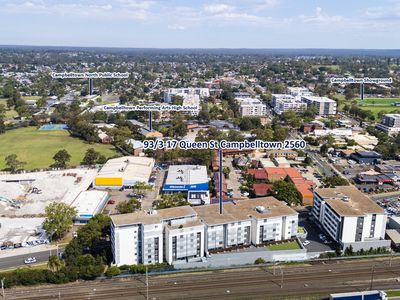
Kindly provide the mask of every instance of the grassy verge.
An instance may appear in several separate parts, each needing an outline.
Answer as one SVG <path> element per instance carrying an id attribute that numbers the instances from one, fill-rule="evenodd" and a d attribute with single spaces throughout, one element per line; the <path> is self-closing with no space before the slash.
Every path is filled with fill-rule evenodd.
<path id="1" fill-rule="evenodd" d="M 274 251 L 283 250 L 295 250 L 300 249 L 300 247 L 297 241 L 291 241 L 289 242 L 279 243 L 272 245 L 267 246 L 268 250 Z"/>

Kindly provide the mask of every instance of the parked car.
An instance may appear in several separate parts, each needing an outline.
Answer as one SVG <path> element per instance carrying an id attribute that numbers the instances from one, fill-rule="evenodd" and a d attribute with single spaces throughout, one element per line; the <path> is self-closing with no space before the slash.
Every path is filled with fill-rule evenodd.
<path id="1" fill-rule="evenodd" d="M 110 204 L 115 204 L 115 200 L 110 199 L 110 201 L 109 199 L 107 203 Z"/>
<path id="2" fill-rule="evenodd" d="M 37 261 L 35 257 L 29 257 L 25 259 L 24 262 L 25 264 L 29 264 L 36 263 L 36 261 Z"/>
<path id="3" fill-rule="evenodd" d="M 305 241 L 304 240 L 302 244 L 304 245 L 302 246 L 306 246 L 310 244 L 310 241 L 306 240 Z"/>

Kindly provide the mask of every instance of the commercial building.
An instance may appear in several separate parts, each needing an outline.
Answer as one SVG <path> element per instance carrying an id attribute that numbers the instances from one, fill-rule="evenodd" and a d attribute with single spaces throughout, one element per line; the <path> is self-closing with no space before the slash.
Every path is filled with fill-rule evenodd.
<path id="1" fill-rule="evenodd" d="M 312 106 L 316 108 L 317 114 L 317 115 L 321 116 L 325 116 L 336 115 L 337 111 L 337 105 L 336 101 L 333 100 L 326 97 L 308 96 L 302 96 L 301 98 L 303 102 L 307 103 L 308 107 Z"/>
<path id="2" fill-rule="evenodd" d="M 224 203 L 222 215 L 219 212 L 219 204 L 195 207 L 185 206 L 165 209 L 149 213 L 141 211 L 129 214 L 111 215 L 111 241 L 114 260 L 115 265 L 134 264 L 149 264 L 160 263 L 164 261 L 173 264 L 192 261 L 199 261 L 208 256 L 210 252 L 237 247 L 245 247 L 252 244 L 256 245 L 274 241 L 287 240 L 293 238 L 297 235 L 298 213 L 284 203 L 272 197 Z"/>
<path id="3" fill-rule="evenodd" d="M 372 151 L 358 151 L 351 154 L 350 153 L 349 159 L 353 160 L 360 164 L 363 164 L 374 165 L 379 163 L 382 157 L 378 152 Z"/>
<path id="4" fill-rule="evenodd" d="M 251 98 L 236 98 L 236 99 L 239 103 L 240 107 L 239 110 L 242 118 L 243 117 L 261 117 L 266 115 L 267 109 L 266 105 L 260 100 L 259 99 Z"/>
<path id="5" fill-rule="evenodd" d="M 147 183 L 150 177 L 155 162 L 153 158 L 132 156 L 127 156 L 108 160 L 106 164 L 101 169 L 95 178 L 92 186 L 98 189 L 118 189 L 123 187 L 126 188 L 132 187 L 136 182 L 143 182 Z"/>
<path id="6" fill-rule="evenodd" d="M 164 102 L 170 103 L 172 100 L 174 96 L 179 96 L 183 97 L 186 95 L 197 95 L 201 98 L 209 97 L 210 96 L 210 92 L 209 88 L 193 88 L 189 87 L 191 88 L 171 88 L 164 92 Z"/>
<path id="7" fill-rule="evenodd" d="M 187 194 L 187 198 L 188 202 L 195 205 L 206 204 L 210 204 L 209 185 L 209 179 L 207 174 L 207 170 L 206 166 L 192 165 L 173 165 L 169 167 L 167 177 L 164 184 L 163 189 L 163 193 L 172 193 L 181 192 Z"/>
<path id="8" fill-rule="evenodd" d="M 387 133 L 387 134 L 392 136 L 397 135 L 400 131 L 400 114 L 385 114 L 382 119 L 381 123 L 376 125 L 376 128 Z"/>
<path id="9" fill-rule="evenodd" d="M 325 188 L 314 190 L 314 201 L 312 211 L 314 217 L 324 230 L 328 233 L 331 238 L 339 243 L 343 249 L 352 246 L 354 250 L 382 247 L 388 247 L 391 243 L 384 239 L 387 217 L 383 209 L 356 188 L 353 186 L 341 186 L 333 188 Z"/>
<path id="10" fill-rule="evenodd" d="M 87 223 L 91 218 L 97 214 L 102 212 L 109 198 L 108 192 L 91 190 L 89 191 L 84 191 L 79 194 L 76 199 L 72 202 L 71 206 L 75 207 L 77 210 L 77 214 L 75 218 L 75 223 Z"/>

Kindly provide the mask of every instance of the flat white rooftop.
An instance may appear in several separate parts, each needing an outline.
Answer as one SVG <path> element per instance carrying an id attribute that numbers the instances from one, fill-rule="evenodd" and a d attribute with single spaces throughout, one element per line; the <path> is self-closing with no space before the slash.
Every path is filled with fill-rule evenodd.
<path id="1" fill-rule="evenodd" d="M 108 160 L 107 162 L 98 173 L 97 178 L 123 178 L 123 180 L 131 180 L 138 181 L 147 182 L 151 174 L 155 162 L 154 158 L 129 156 L 124 156 L 126 157 L 122 157 Z"/>
<path id="2" fill-rule="evenodd" d="M 301 97 L 310 101 L 324 103 L 335 103 L 337 102 L 333 100 L 326 97 L 312 96 L 303 96 Z"/>
<path id="3" fill-rule="evenodd" d="M 169 167 L 168 172 L 167 178 L 164 185 L 188 185 L 206 183 L 208 182 L 208 178 L 206 166 L 192 165 L 173 165 Z"/>
<path id="4" fill-rule="evenodd" d="M 104 191 L 91 190 L 89 191 L 85 191 L 81 192 L 71 205 L 77 209 L 77 216 L 93 216 L 98 213 L 102 210 L 108 198 L 108 192 Z"/>

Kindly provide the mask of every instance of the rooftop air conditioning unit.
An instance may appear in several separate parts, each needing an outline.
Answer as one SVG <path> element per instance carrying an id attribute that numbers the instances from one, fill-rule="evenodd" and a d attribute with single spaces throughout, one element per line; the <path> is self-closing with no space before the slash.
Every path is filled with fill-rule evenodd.
<path id="1" fill-rule="evenodd" d="M 255 208 L 257 212 L 261 213 L 265 213 L 266 209 L 264 206 L 256 206 L 256 208 Z"/>

